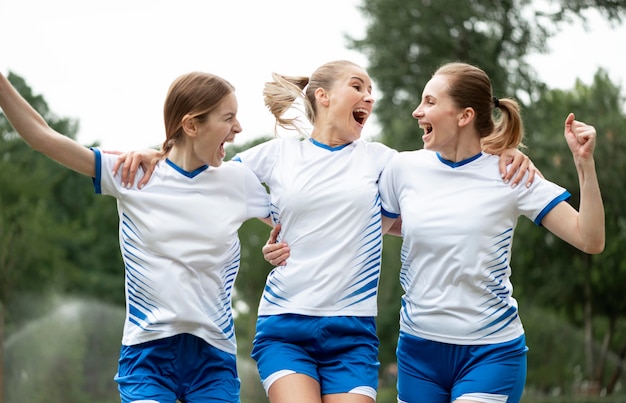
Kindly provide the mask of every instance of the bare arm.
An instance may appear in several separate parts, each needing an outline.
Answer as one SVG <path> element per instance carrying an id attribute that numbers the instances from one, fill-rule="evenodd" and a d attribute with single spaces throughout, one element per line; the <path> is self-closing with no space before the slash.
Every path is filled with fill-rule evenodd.
<path id="1" fill-rule="evenodd" d="M 0 107 L 13 127 L 29 146 L 73 170 L 91 177 L 95 176 L 95 157 L 92 151 L 66 136 L 62 135 L 51 128 L 43 118 L 15 89 L 4 75 L 0 74 Z"/>
<path id="2" fill-rule="evenodd" d="M 574 114 L 570 113 L 565 122 L 565 137 L 572 153 L 579 178 L 580 194 L 580 204 L 578 212 L 566 202 L 560 203 L 546 215 L 542 222 L 546 228 L 562 239 L 586 253 L 595 254 L 600 253 L 604 250 L 605 242 L 605 219 L 603 203 L 597 177 L 593 154 L 596 138 L 596 132 L 594 127 L 575 120 Z"/>
<path id="3" fill-rule="evenodd" d="M 385 234 L 397 236 L 402 236 L 401 231 L 401 226 L 402 222 L 401 217 L 393 218 L 387 217 L 383 215 L 382 218 L 382 231 L 383 235 Z"/>

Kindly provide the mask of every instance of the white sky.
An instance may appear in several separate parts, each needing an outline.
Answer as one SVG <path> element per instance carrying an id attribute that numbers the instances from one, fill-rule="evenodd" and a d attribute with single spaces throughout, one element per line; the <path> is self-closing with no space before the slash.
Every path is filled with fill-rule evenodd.
<path id="1" fill-rule="evenodd" d="M 361 0 L 111 0 L 103 1 L 67 0 L 0 0 L 0 38 L 0 71 L 5 74 L 11 71 L 23 77 L 36 95 L 41 93 L 56 116 L 74 118 L 80 121 L 79 142 L 89 144 L 98 141 L 107 149 L 127 150 L 161 145 L 163 139 L 162 106 L 168 86 L 178 75 L 197 69 L 221 75 L 235 85 L 243 131 L 237 138 L 238 144 L 273 131 L 273 119 L 263 106 L 262 87 L 273 71 L 290 75 L 310 75 L 315 68 L 330 60 L 349 59 L 368 67 L 364 55 L 345 49 L 344 33 L 361 39 L 365 31 L 365 23 L 357 7 Z M 592 15 L 591 31 L 585 32 L 580 24 L 575 24 L 550 42 L 553 51 L 548 56 L 535 56 L 530 59 L 544 81 L 552 88 L 571 88 L 578 77 L 588 84 L 599 66 L 608 69 L 612 80 L 626 87 L 626 27 L 611 28 L 599 17 Z M 376 124 L 371 121 L 364 131 L 364 137 L 375 135 Z"/>

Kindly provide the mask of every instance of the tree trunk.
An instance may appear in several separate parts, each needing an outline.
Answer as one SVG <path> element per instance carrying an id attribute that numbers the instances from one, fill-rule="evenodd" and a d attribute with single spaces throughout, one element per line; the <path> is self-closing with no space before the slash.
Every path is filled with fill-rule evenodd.
<path id="1" fill-rule="evenodd" d="M 615 332 L 616 320 L 614 317 L 609 318 L 608 327 L 606 331 L 598 358 L 596 362 L 596 367 L 593 379 L 601 384 L 604 377 L 606 367 L 606 363 L 609 352 L 609 348 L 614 332 Z"/>
<path id="2" fill-rule="evenodd" d="M 612 376 L 607 385 L 607 396 L 612 394 L 619 379 L 621 375 L 624 364 L 624 359 L 626 356 L 626 341 L 622 346 L 619 355 L 619 361 L 614 371 Z"/>

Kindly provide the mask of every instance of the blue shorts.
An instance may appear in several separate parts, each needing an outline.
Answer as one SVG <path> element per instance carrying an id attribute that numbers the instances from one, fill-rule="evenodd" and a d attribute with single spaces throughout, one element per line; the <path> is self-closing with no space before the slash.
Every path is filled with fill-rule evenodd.
<path id="1" fill-rule="evenodd" d="M 146 402 L 173 403 L 178 399 L 186 403 L 217 402 L 239 403 L 240 381 L 237 374 L 236 363 L 236 356 L 217 349 L 198 337 L 188 334 L 180 334 L 175 336 L 131 346 L 122 346 L 118 367 L 118 372 L 115 377 L 120 394 L 122 403 L 129 403 L 137 401 Z"/>
<path id="2" fill-rule="evenodd" d="M 295 373 L 308 375 L 319 383 L 322 395 L 341 393 L 358 393 L 375 398 L 378 385 L 378 371 L 380 364 L 378 360 L 378 350 L 379 342 L 376 332 L 375 317 L 320 317 L 286 314 L 283 315 L 260 316 L 257 321 L 257 331 L 253 343 L 252 358 L 256 360 L 260 376 L 267 394 L 272 383 L 283 376 Z"/>
<path id="3" fill-rule="evenodd" d="M 456 345 L 430 341 L 401 332 L 397 348 L 398 380 L 398 402 L 410 402 L 448 403 L 463 397 L 479 402 L 490 403 L 508 402 L 515 403 L 521 399 L 526 379 L 526 355 L 527 349 L 523 335 L 513 341 L 489 345 Z"/>

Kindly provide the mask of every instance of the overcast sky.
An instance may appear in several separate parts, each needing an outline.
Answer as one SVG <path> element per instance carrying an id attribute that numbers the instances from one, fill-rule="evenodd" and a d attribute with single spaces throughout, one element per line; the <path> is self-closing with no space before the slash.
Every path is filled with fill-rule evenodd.
<path id="1" fill-rule="evenodd" d="M 42 94 L 55 115 L 76 119 L 80 121 L 79 141 L 86 145 L 97 141 L 108 149 L 127 150 L 160 145 L 164 138 L 162 107 L 167 88 L 176 77 L 189 71 L 202 70 L 223 76 L 235 85 L 243 131 L 238 137 L 238 143 L 272 131 L 273 119 L 263 104 L 262 93 L 263 83 L 270 79 L 273 71 L 290 75 L 310 75 L 315 68 L 330 60 L 349 59 L 367 67 L 364 55 L 346 49 L 345 33 L 360 39 L 365 31 L 365 22 L 357 8 L 361 0 L 113 0 L 101 1 L 69 0 L 0 0 L 0 38 L 0 71 L 5 74 L 11 71 L 23 77 L 36 94 Z M 606 67 L 612 80 L 626 87 L 626 27 L 613 28 L 597 16 L 591 15 L 590 31 L 585 32 L 579 23 L 569 27 L 551 42 L 552 53 L 530 58 L 543 81 L 553 88 L 572 88 L 577 77 L 589 84 L 598 67 Z M 364 132 L 365 137 L 373 135 L 377 125 L 369 123 Z"/>

